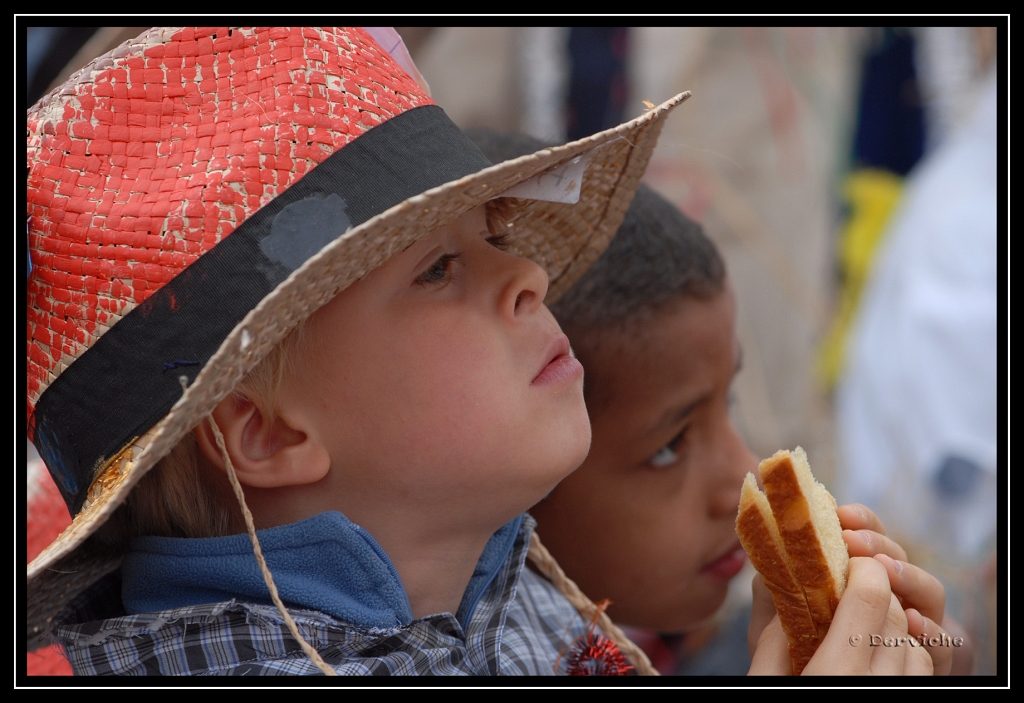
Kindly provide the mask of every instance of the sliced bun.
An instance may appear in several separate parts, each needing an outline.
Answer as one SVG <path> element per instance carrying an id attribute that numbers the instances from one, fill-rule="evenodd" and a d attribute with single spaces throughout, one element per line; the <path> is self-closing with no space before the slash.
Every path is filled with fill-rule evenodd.
<path id="1" fill-rule="evenodd" d="M 799 673 L 812 656 L 820 641 L 816 624 L 811 616 L 803 590 L 792 573 L 787 556 L 767 499 L 757 486 L 754 476 L 748 473 L 743 486 L 737 523 L 737 534 L 753 566 L 762 576 L 771 594 L 788 640 L 794 671 Z"/>
<path id="2" fill-rule="evenodd" d="M 792 452 L 784 450 L 761 462 L 759 469 L 766 493 L 760 491 L 752 474 L 748 474 L 742 489 L 737 524 L 737 533 L 752 564 L 762 576 L 771 593 L 784 630 L 787 635 L 794 672 L 800 673 L 824 637 L 846 585 L 849 558 L 836 511 L 836 502 L 827 490 L 813 478 L 805 452 L 799 447 Z"/>

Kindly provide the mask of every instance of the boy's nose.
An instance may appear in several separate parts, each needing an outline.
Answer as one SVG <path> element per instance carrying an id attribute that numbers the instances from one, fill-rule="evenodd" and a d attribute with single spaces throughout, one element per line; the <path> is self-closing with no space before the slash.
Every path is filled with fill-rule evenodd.
<path id="1" fill-rule="evenodd" d="M 532 260 L 506 253 L 502 258 L 504 259 L 505 273 L 502 279 L 504 283 L 499 295 L 499 310 L 511 319 L 533 312 L 541 306 L 546 295 L 548 287 L 548 277 L 546 271 Z"/>
<path id="2" fill-rule="evenodd" d="M 730 516 L 735 519 L 738 508 L 740 494 L 744 477 L 749 471 L 757 475 L 756 469 L 758 464 L 757 458 L 750 450 L 730 422 L 726 428 L 728 449 L 723 455 L 724 463 L 718 475 L 720 479 L 712 504 L 712 508 L 716 516 Z"/>

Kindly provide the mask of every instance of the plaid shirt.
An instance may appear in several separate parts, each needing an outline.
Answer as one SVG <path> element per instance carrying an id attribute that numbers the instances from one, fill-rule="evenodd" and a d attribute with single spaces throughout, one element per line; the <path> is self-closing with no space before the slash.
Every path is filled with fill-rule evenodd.
<path id="1" fill-rule="evenodd" d="M 509 557 L 471 614 L 465 630 L 451 613 L 428 616 L 402 627 L 382 629 L 357 627 L 316 611 L 290 610 L 302 635 L 340 675 L 549 675 L 587 625 L 567 601 L 550 583 L 523 567 L 535 522 L 526 515 Z M 55 621 L 54 636 L 64 648 L 76 675 L 317 675 L 321 673 L 292 638 L 276 607 L 231 601 L 178 608 L 150 614 L 97 619 L 103 613 L 120 606 L 120 583 L 114 578 L 91 590 L 63 611 Z"/>

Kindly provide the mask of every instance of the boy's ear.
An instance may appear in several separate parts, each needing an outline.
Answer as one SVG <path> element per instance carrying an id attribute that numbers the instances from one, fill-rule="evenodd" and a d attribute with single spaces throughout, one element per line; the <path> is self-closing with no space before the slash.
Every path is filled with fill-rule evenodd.
<path id="1" fill-rule="evenodd" d="M 279 416 L 266 413 L 245 396 L 233 394 L 221 402 L 211 414 L 223 436 L 226 449 L 239 480 L 244 485 L 260 488 L 273 488 L 314 483 L 325 477 L 330 465 L 330 457 L 326 449 L 314 441 L 302 428 L 294 426 Z M 215 465 L 226 472 L 224 459 L 208 420 L 204 420 L 194 431 L 202 453 Z"/>

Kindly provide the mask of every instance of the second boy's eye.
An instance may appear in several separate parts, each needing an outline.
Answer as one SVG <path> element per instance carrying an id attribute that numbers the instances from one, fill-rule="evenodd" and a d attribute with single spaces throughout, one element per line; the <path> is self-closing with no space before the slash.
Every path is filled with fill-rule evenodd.
<path id="1" fill-rule="evenodd" d="M 668 466 L 674 463 L 679 459 L 678 450 L 686 431 L 685 429 L 681 431 L 667 444 L 646 460 L 648 465 L 654 467 L 663 467 Z"/>
<path id="2" fill-rule="evenodd" d="M 423 285 L 429 285 L 440 286 L 450 281 L 453 276 L 452 263 L 458 258 L 459 254 L 443 254 L 426 270 L 416 278 L 416 283 Z"/>

